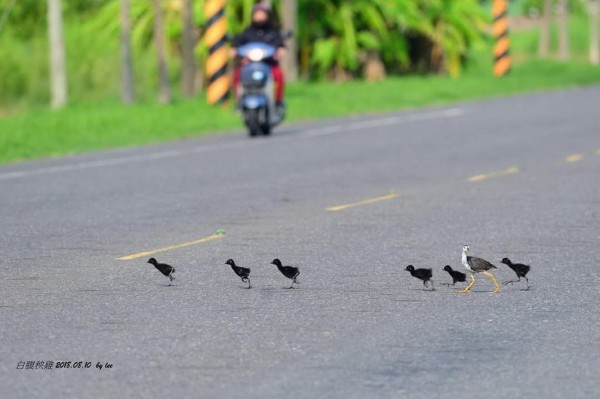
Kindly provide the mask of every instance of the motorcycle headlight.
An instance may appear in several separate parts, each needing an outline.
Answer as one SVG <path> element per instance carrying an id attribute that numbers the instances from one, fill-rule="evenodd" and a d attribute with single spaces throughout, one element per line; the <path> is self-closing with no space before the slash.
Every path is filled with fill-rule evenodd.
<path id="1" fill-rule="evenodd" d="M 261 49 L 260 49 L 256 48 L 258 49 L 253 49 L 248 52 L 248 58 L 252 61 L 256 61 L 254 62 L 261 61 L 264 57 L 264 51 Z"/>
<path id="2" fill-rule="evenodd" d="M 257 71 L 253 71 L 251 76 L 252 78 L 253 79 L 259 81 L 263 79 L 264 78 L 264 74 L 262 71 L 258 70 Z"/>

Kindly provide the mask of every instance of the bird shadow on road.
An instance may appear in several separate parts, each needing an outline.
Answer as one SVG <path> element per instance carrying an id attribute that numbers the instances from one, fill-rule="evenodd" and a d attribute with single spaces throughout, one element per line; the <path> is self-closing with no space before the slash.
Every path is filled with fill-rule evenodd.
<path id="1" fill-rule="evenodd" d="M 410 299 L 394 299 L 393 302 L 424 302 L 424 300 Z"/>
<path id="2" fill-rule="evenodd" d="M 157 286 L 164 287 L 172 288 L 179 287 L 180 287 L 179 285 L 169 284 L 157 284 Z"/>
<path id="3" fill-rule="evenodd" d="M 270 287 L 258 288 L 259 291 L 276 292 L 280 292 L 278 293 L 285 292 L 306 291 L 312 289 L 303 289 L 299 287 L 290 288 L 289 286 L 286 286 L 282 287 Z"/>
<path id="4" fill-rule="evenodd" d="M 492 294 L 493 292 L 494 291 L 486 290 L 472 290 L 468 293 L 461 293 L 459 289 L 457 289 L 453 291 L 454 293 L 466 295 L 473 294 L 478 294 L 476 295 L 485 294 Z M 502 293 L 502 290 L 501 292 L 498 293 Z"/>

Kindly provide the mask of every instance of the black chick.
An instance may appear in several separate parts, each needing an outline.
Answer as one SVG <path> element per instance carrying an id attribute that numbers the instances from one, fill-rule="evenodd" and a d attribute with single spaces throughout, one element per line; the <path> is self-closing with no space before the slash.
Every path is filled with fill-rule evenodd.
<path id="1" fill-rule="evenodd" d="M 501 263 L 505 264 L 514 271 L 518 278 L 518 280 L 512 280 L 504 282 L 503 285 L 511 284 L 515 282 L 519 282 L 522 276 L 526 280 L 527 284 L 526 292 L 532 287 L 529 284 L 527 276 L 526 276 L 530 270 L 531 267 L 529 265 L 518 263 L 512 263 L 509 258 L 504 258 Z"/>
<path id="2" fill-rule="evenodd" d="M 412 276 L 419 279 L 423 281 L 424 286 L 429 289 L 428 283 L 431 282 L 431 291 L 435 291 L 434 284 L 433 286 L 433 281 L 431 280 L 432 276 L 432 269 L 415 269 L 413 265 L 408 265 L 405 270 L 410 272 Z"/>
<path id="3" fill-rule="evenodd" d="M 446 265 L 443 269 L 445 271 L 449 273 L 453 280 L 453 284 L 445 283 L 443 284 L 448 286 L 452 285 L 455 286 L 456 282 L 465 282 L 466 280 L 466 274 L 458 271 L 453 270 L 450 265 Z"/>
<path id="4" fill-rule="evenodd" d="M 167 264 L 162 263 L 158 263 L 156 259 L 154 258 L 150 258 L 147 263 L 149 263 L 153 265 L 164 275 L 170 279 L 170 284 L 168 285 L 172 285 L 172 281 L 176 279 L 172 274 L 175 273 L 175 269 L 171 266 Z"/>
<path id="5" fill-rule="evenodd" d="M 251 283 L 249 277 L 251 271 L 250 268 L 246 268 L 242 267 L 236 265 L 233 259 L 229 259 L 225 264 L 230 265 L 232 269 L 235 273 L 237 275 L 240 277 L 242 282 L 247 282 L 248 284 L 248 289 L 252 288 Z"/>
<path id="6" fill-rule="evenodd" d="M 292 280 L 292 285 L 291 283 L 290 289 L 294 288 L 293 284 L 299 284 L 296 279 L 300 273 L 298 268 L 297 267 L 289 266 L 283 266 L 280 260 L 278 259 L 274 259 L 271 264 L 276 265 L 280 272 L 286 277 Z"/>

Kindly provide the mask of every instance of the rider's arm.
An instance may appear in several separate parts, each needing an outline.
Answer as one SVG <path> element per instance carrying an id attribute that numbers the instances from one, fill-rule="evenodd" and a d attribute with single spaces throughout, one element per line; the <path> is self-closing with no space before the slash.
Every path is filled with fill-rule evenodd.
<path id="1" fill-rule="evenodd" d="M 278 49 L 277 47 L 276 58 L 277 60 L 281 59 L 286 55 L 287 51 L 288 50 L 284 47 L 279 47 Z"/>
<path id="2" fill-rule="evenodd" d="M 277 49 L 276 56 L 277 59 L 281 59 L 286 54 L 287 50 L 285 46 L 285 41 L 283 35 L 280 34 L 282 33 L 278 33 L 277 39 L 275 45 Z"/>
<path id="3" fill-rule="evenodd" d="M 232 41 L 231 40 L 230 56 L 233 57 L 237 56 L 238 50 L 238 48 L 244 44 L 245 40 L 245 31 L 240 34 L 234 37 Z"/>

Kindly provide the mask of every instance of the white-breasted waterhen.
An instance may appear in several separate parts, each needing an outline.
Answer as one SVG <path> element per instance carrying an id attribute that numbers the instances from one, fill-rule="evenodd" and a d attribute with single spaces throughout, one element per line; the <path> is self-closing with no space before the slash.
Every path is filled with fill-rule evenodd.
<path id="1" fill-rule="evenodd" d="M 497 281 L 495 277 L 489 270 L 498 268 L 486 260 L 477 257 L 467 256 L 467 253 L 470 252 L 470 247 L 464 244 L 462 252 L 462 265 L 470 272 L 471 276 L 471 283 L 464 289 L 457 292 L 462 293 L 469 293 L 471 289 L 475 283 L 475 273 L 482 273 L 489 277 L 494 284 L 495 288 L 492 292 L 493 294 L 500 292 L 500 286 Z"/>

